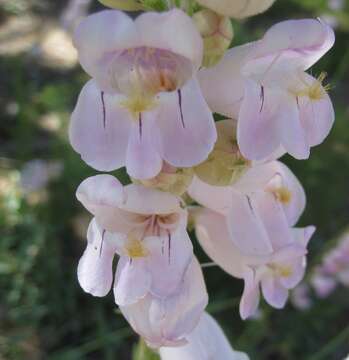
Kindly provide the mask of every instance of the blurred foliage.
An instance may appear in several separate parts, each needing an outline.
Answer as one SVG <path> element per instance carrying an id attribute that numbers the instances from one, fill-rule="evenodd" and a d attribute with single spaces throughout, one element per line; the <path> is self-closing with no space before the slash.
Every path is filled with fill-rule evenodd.
<path id="1" fill-rule="evenodd" d="M 151 360 L 143 343 L 134 346 L 138 340 L 114 305 L 112 296 L 96 299 L 84 293 L 79 287 L 76 277 L 76 267 L 85 245 L 84 234 L 89 217 L 75 200 L 75 189 L 84 178 L 94 173 L 70 147 L 67 137 L 68 116 L 87 77 L 79 67 L 63 70 L 42 65 L 34 45 L 32 50 L 10 55 L 1 53 L 0 72 L 0 288 L 0 358 L 8 360 L 37 359 L 65 360 L 100 359 L 129 360 L 133 349 L 135 358 L 139 360 Z M 322 16 L 336 26 L 337 42 L 333 50 L 311 70 L 315 75 L 326 69 L 332 88 L 331 95 L 335 103 L 337 119 L 334 129 L 325 143 L 313 150 L 310 161 L 295 161 L 288 157 L 284 159 L 304 184 L 308 197 L 308 206 L 300 224 L 315 224 L 318 229 L 310 248 L 310 267 L 315 265 L 336 236 L 349 224 L 349 133 L 348 129 L 349 79 L 349 3 L 344 1 L 341 11 L 337 7 L 340 0 L 278 0 L 269 12 L 240 23 L 233 21 L 235 33 L 234 45 L 258 38 L 272 24 L 286 18 Z M 206 268 L 205 275 L 211 299 L 208 310 L 219 320 L 236 349 L 247 351 L 253 359 L 301 359 L 314 360 L 343 359 L 349 351 L 349 289 L 340 288 L 326 300 L 315 300 L 312 308 L 305 311 L 296 310 L 290 304 L 282 312 L 263 305 L 258 318 L 243 323 L 238 314 L 238 304 L 243 282 L 233 279 L 217 268 Z M 30 0 L 1 0 L 0 5 L 0 33 L 9 18 L 35 15 L 56 23 L 68 1 Z M 43 188 L 29 191 L 22 186 L 22 168 L 29 160 L 62 161 L 63 171 Z M 202 262 L 209 261 L 197 245 L 196 252 Z M 124 172 L 118 172 L 123 181 L 128 181 Z M 90 10 L 99 8 L 95 0 Z"/>

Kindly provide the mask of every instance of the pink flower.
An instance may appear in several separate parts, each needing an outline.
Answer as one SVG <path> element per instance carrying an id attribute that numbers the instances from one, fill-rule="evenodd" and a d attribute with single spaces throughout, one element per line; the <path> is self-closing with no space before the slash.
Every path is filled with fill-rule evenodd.
<path id="1" fill-rule="evenodd" d="M 256 236 L 249 241 L 250 246 L 249 250 L 245 247 L 243 252 L 236 244 L 240 241 L 232 238 L 232 234 L 229 232 L 225 217 L 220 214 L 207 209 L 196 211 L 195 220 L 196 235 L 201 245 L 210 258 L 229 274 L 237 278 L 244 279 L 245 285 L 240 304 L 240 315 L 244 320 L 254 314 L 258 307 L 261 289 L 265 300 L 272 306 L 276 308 L 283 308 L 288 298 L 288 290 L 294 288 L 303 278 L 306 264 L 305 259 L 307 244 L 315 229 L 311 226 L 301 229 L 294 228 L 289 230 L 291 243 L 285 243 L 283 238 L 279 238 L 278 244 L 271 241 L 272 249 L 268 255 L 253 255 L 254 245 L 260 241 L 260 237 Z"/>
<path id="2" fill-rule="evenodd" d="M 116 303 L 124 306 L 135 303 L 149 294 L 162 299 L 173 293 L 180 285 L 193 256 L 192 245 L 186 230 L 187 214 L 180 206 L 180 200 L 176 196 L 156 190 L 134 185 L 122 186 L 117 179 L 110 175 L 97 175 L 83 181 L 77 191 L 77 197 L 82 203 L 95 217 L 90 224 L 88 232 L 88 245 L 80 261 L 78 269 L 78 277 L 80 284 L 85 291 L 95 296 L 105 296 L 109 291 L 113 282 L 112 264 L 115 253 L 120 256 L 117 268 L 114 285 L 114 294 Z"/>
<path id="3" fill-rule="evenodd" d="M 193 258 L 186 270 L 183 278 L 177 289 L 164 299 L 150 293 L 137 302 L 130 305 L 120 307 L 120 309 L 134 330 L 141 336 L 142 336 L 149 346 L 156 348 L 164 346 L 183 346 L 189 339 L 190 334 L 197 325 L 208 302 L 208 297 L 201 268 L 196 258 Z"/>
<path id="4" fill-rule="evenodd" d="M 309 158 L 310 147 L 320 144 L 327 137 L 334 120 L 333 106 L 327 93 L 328 86 L 321 86 L 326 74 L 323 73 L 316 79 L 304 72 L 321 58 L 334 44 L 334 34 L 331 28 L 319 20 L 306 19 L 285 21 L 277 24 L 270 28 L 261 40 L 229 50 L 221 62 L 214 67 L 202 70 L 199 77 L 203 93 L 212 111 L 238 119 L 237 138 L 242 155 L 251 160 L 260 160 L 267 157 L 281 147 L 298 160 Z"/>
<path id="5" fill-rule="evenodd" d="M 331 294 L 334 290 L 336 288 L 337 284 L 335 277 L 327 274 L 323 274 L 320 268 L 317 268 L 312 276 L 310 280 L 310 282 L 315 291 L 316 295 L 321 298 L 325 298 Z"/>
<path id="6" fill-rule="evenodd" d="M 206 311 L 202 316 L 199 323 L 193 332 L 187 338 L 188 342 L 186 345 L 179 347 L 163 347 L 159 349 L 161 360 L 209 360 L 213 359 L 232 360 L 247 360 L 250 358 L 244 353 L 236 351 L 232 348 L 219 325 Z"/>
<path id="7" fill-rule="evenodd" d="M 303 311 L 311 308 L 312 304 L 312 300 L 310 294 L 310 289 L 309 285 L 303 282 L 296 286 L 291 293 L 291 299 L 290 297 L 291 302 L 295 308 L 296 308 Z"/>
<path id="8" fill-rule="evenodd" d="M 304 209 L 306 200 L 303 188 L 297 179 L 289 169 L 280 162 L 274 161 L 264 164 L 260 164 L 252 167 L 233 185 L 226 187 L 217 187 L 206 184 L 195 177 L 188 191 L 189 195 L 200 204 L 223 215 L 227 218 L 227 223 L 232 239 L 237 247 L 247 255 L 262 255 L 267 255 L 273 253 L 273 244 L 278 244 L 281 238 L 284 244 L 293 242 L 289 228 L 295 225 Z"/>
<path id="9" fill-rule="evenodd" d="M 141 15 L 134 21 L 124 13 L 114 10 L 104 11 L 90 16 L 82 21 L 75 34 L 74 43 L 78 50 L 80 62 L 88 74 L 93 77 L 83 88 L 72 116 L 70 128 L 70 140 L 73 147 L 89 165 L 100 171 L 110 171 L 125 166 L 132 177 L 139 179 L 152 178 L 160 172 L 163 160 L 175 167 L 190 167 L 204 161 L 212 149 L 217 136 L 212 115 L 203 97 L 195 76 L 201 64 L 203 53 L 203 45 L 200 35 L 189 17 L 182 10 L 174 9 L 160 14 L 150 12 Z"/>

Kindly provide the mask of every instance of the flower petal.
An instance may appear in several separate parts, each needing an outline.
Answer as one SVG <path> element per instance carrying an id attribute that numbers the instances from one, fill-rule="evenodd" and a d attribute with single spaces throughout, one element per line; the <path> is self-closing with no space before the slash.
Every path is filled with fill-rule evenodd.
<path id="1" fill-rule="evenodd" d="M 307 247 L 308 243 L 315 232 L 316 228 L 315 226 L 306 226 L 308 227 L 300 228 L 294 228 L 293 231 L 293 235 L 295 239 L 295 243 L 299 244 L 305 248 Z"/>
<path id="2" fill-rule="evenodd" d="M 161 243 L 156 252 L 151 255 L 147 260 L 149 272 L 151 273 L 152 279 L 151 290 L 152 294 L 160 298 L 164 298 L 174 292 L 180 285 L 183 280 L 184 275 L 193 257 L 193 247 L 184 223 L 179 229 L 172 233 L 169 232 L 167 236 L 159 237 L 156 240 Z"/>
<path id="3" fill-rule="evenodd" d="M 121 232 L 127 224 L 126 224 L 122 215 L 119 210 L 125 200 L 126 195 L 125 195 L 123 187 L 119 181 L 111 175 L 103 174 L 102 175 L 98 175 L 85 179 L 79 186 L 76 193 L 77 199 L 84 205 L 86 209 L 94 215 L 101 226 L 109 231 L 115 232 Z"/>
<path id="4" fill-rule="evenodd" d="M 163 93 L 160 97 L 160 106 L 158 114 L 157 123 L 160 133 L 159 148 L 163 159 L 170 164 L 177 167 L 190 167 L 198 164 L 206 159 L 213 148 L 217 135 L 213 117 L 201 93 L 197 80 L 194 79 L 185 84 L 184 87 L 176 92 L 168 93 Z"/>
<path id="5" fill-rule="evenodd" d="M 287 218 L 289 226 L 294 226 L 303 212 L 306 204 L 306 199 L 304 189 L 299 181 L 287 166 L 278 161 L 271 161 L 271 162 L 254 165 L 244 174 L 242 178 L 233 185 L 234 189 L 242 193 L 249 194 L 254 193 L 258 189 L 266 191 L 277 195 L 277 191 L 283 189 L 287 191 L 289 195 L 289 199 L 285 199 L 288 201 L 280 201 L 281 203 Z"/>
<path id="6" fill-rule="evenodd" d="M 239 147 L 243 155 L 248 158 L 254 160 L 261 160 L 267 157 L 277 150 L 281 144 L 287 152 L 297 159 L 304 159 L 308 158 L 310 149 L 305 137 L 305 133 L 300 121 L 296 100 L 286 91 L 275 88 L 265 88 L 249 80 L 246 82 L 245 93 L 245 97 L 241 107 L 238 124 L 237 134 Z"/>
<path id="7" fill-rule="evenodd" d="M 277 280 L 274 276 L 270 275 L 272 276 L 267 276 L 263 278 L 261 282 L 261 286 L 264 298 L 269 304 L 275 308 L 280 309 L 284 307 L 286 303 L 288 296 L 288 290 L 280 284 L 279 284 Z"/>
<path id="8" fill-rule="evenodd" d="M 182 285 L 178 290 L 176 294 L 162 303 L 159 309 L 162 309 L 168 316 L 163 323 L 164 327 L 163 332 L 167 337 L 179 339 L 185 336 L 185 339 L 194 329 L 198 323 L 208 302 L 208 296 L 204 279 L 200 264 L 194 256 L 188 267 L 184 277 Z M 155 315 L 150 313 L 151 318 L 156 319 Z M 161 303 L 157 302 L 158 306 Z"/>
<path id="9" fill-rule="evenodd" d="M 245 264 L 248 258 L 244 256 L 234 244 L 231 239 L 227 227 L 225 219 L 223 216 L 207 209 L 200 209 L 195 215 L 195 230 L 197 239 L 208 256 L 220 267 L 229 274 L 237 278 L 242 278 L 245 270 Z"/>
<path id="10" fill-rule="evenodd" d="M 104 232 L 99 227 L 95 219 L 93 219 L 90 223 L 87 234 L 88 244 L 84 253 L 79 262 L 78 269 L 78 278 L 80 285 L 83 289 L 86 292 L 99 297 L 105 296 L 110 290 L 113 281 L 112 264 L 115 252 L 113 246 L 108 241 L 104 241 Z"/>
<path id="11" fill-rule="evenodd" d="M 114 286 L 114 295 L 116 304 L 120 306 L 126 306 L 135 303 L 146 296 L 150 288 L 152 280 L 151 275 L 147 270 L 145 259 L 131 259 L 122 255 L 119 261 L 116 274 Z"/>
<path id="12" fill-rule="evenodd" d="M 295 288 L 302 280 L 304 278 L 306 267 L 306 259 L 305 257 L 301 257 L 295 259 L 289 263 L 290 264 L 285 263 L 286 266 L 290 266 L 292 269 L 292 271 L 290 275 L 286 277 L 280 277 L 279 280 L 280 283 L 284 288 L 289 289 Z"/>
<path id="13" fill-rule="evenodd" d="M 186 344 L 186 337 L 191 333 L 198 323 L 208 301 L 207 293 L 201 269 L 197 260 L 194 257 L 186 272 L 182 283 L 175 293 L 164 299 L 159 298 L 150 294 L 136 303 L 128 306 L 121 306 L 120 309 L 134 330 L 143 337 L 148 344 L 153 347 L 170 346 L 180 346 Z"/>
<path id="14" fill-rule="evenodd" d="M 329 26 L 320 20 L 316 19 L 303 19 L 299 20 L 289 20 L 281 22 L 271 27 L 260 41 L 256 42 L 247 62 L 243 70 L 244 75 L 248 76 L 260 81 L 265 84 L 277 81 L 279 77 L 284 77 L 286 73 L 302 70 L 306 70 L 319 60 L 334 44 L 334 32 Z"/>
<path id="15" fill-rule="evenodd" d="M 271 162 L 269 166 L 274 169 L 274 173 L 280 174 L 282 181 L 281 185 L 289 191 L 291 196 L 290 201 L 282 204 L 287 218 L 289 226 L 294 226 L 299 219 L 305 208 L 306 202 L 306 196 L 303 188 L 300 182 L 288 167 L 282 163 L 278 161 L 274 162 Z"/>
<path id="16" fill-rule="evenodd" d="M 222 214 L 226 214 L 231 206 L 232 199 L 230 195 L 231 191 L 231 188 L 227 186 L 213 186 L 206 183 L 202 181 L 196 176 L 194 176 L 193 180 L 187 191 L 190 197 L 192 198 L 201 205 Z"/>
<path id="17" fill-rule="evenodd" d="M 203 53 L 203 43 L 200 35 L 193 23 L 190 17 L 181 10 L 177 9 L 173 9 L 169 11 L 161 13 L 150 12 L 140 15 L 135 21 L 135 25 L 137 28 L 140 38 L 140 42 L 143 46 L 167 50 L 185 57 L 193 63 L 193 71 L 198 70 L 201 65 Z M 177 29 L 174 33 L 173 29 Z"/>
<path id="18" fill-rule="evenodd" d="M 281 143 L 280 137 L 277 131 L 277 124 L 279 113 L 279 102 L 280 92 L 273 89 L 266 89 L 258 85 L 254 81 L 246 80 L 245 85 L 245 92 L 244 99 L 241 105 L 238 122 L 237 133 L 237 139 L 241 153 L 247 158 L 253 160 L 261 160 L 267 157 L 278 149 Z"/>
<path id="19" fill-rule="evenodd" d="M 255 271 L 249 268 L 246 268 L 244 276 L 244 288 L 242 296 L 240 301 L 240 305 L 239 309 L 241 318 L 244 320 L 253 315 L 256 311 L 258 307 L 260 299 L 260 295 L 259 284 L 258 280 L 256 277 Z"/>
<path id="20" fill-rule="evenodd" d="M 208 360 L 214 358 L 228 360 L 249 360 L 248 356 L 244 353 L 233 350 L 230 344 L 219 325 L 206 311 L 201 318 L 199 324 L 195 329 L 188 337 L 188 344 L 180 347 L 163 347 L 159 349 L 161 360 L 194 360 L 192 359 Z"/>
<path id="21" fill-rule="evenodd" d="M 105 91 L 112 91 L 110 87 L 110 74 L 108 70 L 113 59 L 118 50 L 135 47 L 139 44 L 139 35 L 132 19 L 121 11 L 113 10 L 105 10 L 91 15 L 82 20 L 75 31 L 74 38 L 74 44 L 78 51 L 79 60 L 84 69 L 91 77 L 95 78 L 99 86 Z"/>
<path id="22" fill-rule="evenodd" d="M 259 217 L 268 236 L 269 241 L 272 245 L 273 251 L 275 251 L 284 246 L 289 244 L 293 242 L 292 230 L 290 227 L 282 205 L 275 197 L 273 194 L 266 192 L 257 192 L 253 195 L 253 199 L 252 203 L 254 207 L 255 214 Z"/>
<path id="23" fill-rule="evenodd" d="M 148 215 L 146 214 L 168 214 L 180 211 L 180 201 L 178 197 L 172 194 L 161 191 L 156 189 L 145 187 L 141 185 L 131 184 L 124 187 L 125 195 L 125 200 L 120 207 L 124 210 L 129 212 Z"/>
<path id="24" fill-rule="evenodd" d="M 232 193 L 232 205 L 227 215 L 227 222 L 230 235 L 233 242 L 240 250 L 243 254 L 251 256 L 259 256 L 268 255 L 273 252 L 272 244 L 270 240 L 269 235 L 262 220 L 255 197 L 251 197 L 234 191 Z"/>
<path id="25" fill-rule="evenodd" d="M 79 96 L 77 104 L 71 117 L 69 132 L 69 139 L 74 150 L 80 154 L 82 158 L 87 164 L 100 171 L 109 171 L 117 169 L 125 165 L 127 145 L 132 120 L 126 111 L 117 107 L 117 97 L 105 94 L 99 89 L 94 81 L 90 80 L 83 88 Z"/>
<path id="26" fill-rule="evenodd" d="M 126 167 L 129 175 L 137 179 L 148 179 L 156 176 L 161 171 L 162 165 L 162 160 L 157 149 L 154 138 L 158 137 L 157 129 L 154 123 L 153 113 L 144 112 L 139 115 L 139 119 L 137 121 L 133 121 L 130 133 L 129 143 L 128 144 L 126 158 Z"/>
<path id="27" fill-rule="evenodd" d="M 207 103 L 212 111 L 237 120 L 244 93 L 244 88 L 245 78 L 241 75 L 241 70 L 247 56 L 251 48 L 251 44 L 246 44 L 246 45 L 235 47 L 227 51 L 222 60 L 215 66 L 205 69 L 201 69 L 198 74 L 198 77 L 203 94 Z"/>
<path id="28" fill-rule="evenodd" d="M 322 97 L 318 100 L 313 100 L 308 97 L 303 96 L 298 98 L 300 117 L 301 123 L 305 130 L 307 141 L 311 147 L 321 144 L 328 135 L 334 123 L 335 115 L 332 103 L 330 98 L 324 89 L 321 86 Z M 306 74 L 309 83 L 311 84 L 319 80 L 317 80 Z"/>

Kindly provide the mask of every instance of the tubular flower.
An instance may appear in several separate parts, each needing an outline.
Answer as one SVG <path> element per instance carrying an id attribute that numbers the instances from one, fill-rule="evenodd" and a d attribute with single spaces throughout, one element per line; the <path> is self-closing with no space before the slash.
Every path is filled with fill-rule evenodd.
<path id="1" fill-rule="evenodd" d="M 289 228 L 295 225 L 304 209 L 306 200 L 304 191 L 298 180 L 286 166 L 276 160 L 269 163 L 253 166 L 233 185 L 225 187 L 210 186 L 195 177 L 188 191 L 189 195 L 200 204 L 227 217 L 227 224 L 233 240 L 240 249 L 248 255 L 253 248 L 252 254 L 267 255 L 273 251 L 272 242 L 281 237 L 286 241 L 291 242 L 291 236 Z"/>
<path id="2" fill-rule="evenodd" d="M 201 268 L 196 258 L 193 258 L 187 268 L 182 281 L 176 290 L 163 299 L 149 293 L 137 302 L 127 306 L 121 306 L 120 309 L 123 314 L 135 331 L 142 336 L 148 345 L 154 348 L 158 348 L 164 346 L 182 346 L 187 343 L 189 335 L 197 325 L 208 302 L 208 297 Z"/>
<path id="3" fill-rule="evenodd" d="M 334 34 L 331 28 L 319 20 L 306 19 L 285 21 L 277 24 L 270 28 L 261 40 L 229 50 L 221 62 L 214 67 L 202 70 L 200 74 L 200 83 L 207 102 L 213 111 L 238 119 L 237 135 L 238 145 L 243 156 L 251 160 L 261 160 L 267 157 L 281 147 L 298 160 L 309 158 L 310 148 L 321 143 L 329 133 L 334 121 L 334 112 L 331 101 L 327 93 L 329 87 L 322 84 L 325 77 L 324 72 L 316 79 L 304 72 L 321 58 L 334 44 Z M 211 86 L 214 78 L 216 86 Z"/>
<path id="4" fill-rule="evenodd" d="M 125 166 L 129 175 L 140 180 L 154 177 L 160 172 L 163 160 L 175 167 L 190 167 L 203 161 L 212 149 L 216 138 L 216 133 L 212 115 L 203 97 L 195 76 L 201 64 L 203 52 L 203 45 L 200 35 L 189 17 L 180 10 L 174 9 L 161 14 L 149 12 L 141 15 L 134 21 L 124 13 L 114 10 L 108 10 L 90 16 L 81 22 L 76 31 L 74 41 L 82 66 L 92 78 L 83 88 L 72 116 L 70 128 L 70 140 L 73 147 L 89 165 L 100 171 L 110 171 Z M 175 27 L 177 36 L 172 36 Z"/>
<path id="5" fill-rule="evenodd" d="M 88 243 L 86 251 L 80 261 L 78 269 L 78 276 L 80 284 L 85 291 L 96 296 L 104 296 L 109 292 L 112 282 L 112 264 L 114 255 L 118 254 L 120 258 L 118 263 L 114 285 L 114 292 L 115 300 L 118 305 L 128 305 L 134 303 L 143 298 L 149 293 L 161 299 L 166 297 L 178 288 L 189 265 L 193 256 L 191 241 L 186 231 L 187 212 L 180 208 L 180 202 L 178 198 L 169 194 L 135 185 L 122 186 L 112 175 L 99 175 L 87 179 L 80 185 L 77 191 L 77 197 L 87 209 L 95 216 L 90 225 L 88 232 Z"/>
<path id="6" fill-rule="evenodd" d="M 222 15 L 234 18 L 243 18 L 255 15 L 261 13 L 265 11 L 273 4 L 275 0 L 220 0 L 197 0 L 198 3 Z"/>
<path id="7" fill-rule="evenodd" d="M 232 348 L 219 325 L 206 311 L 202 316 L 199 323 L 193 332 L 187 338 L 188 342 L 186 345 L 179 347 L 164 347 L 159 349 L 161 360 L 209 360 L 213 359 L 236 360 L 248 360 L 249 358 L 245 353 L 236 351 Z"/>
<path id="8" fill-rule="evenodd" d="M 250 248 L 248 256 L 245 247 L 242 252 L 237 245 L 237 239 L 233 239 L 223 215 L 207 209 L 203 209 L 195 213 L 195 226 L 197 238 L 208 256 L 230 275 L 244 280 L 244 291 L 240 303 L 240 315 L 244 320 L 254 314 L 258 307 L 260 296 L 260 287 L 266 301 L 272 306 L 278 309 L 284 307 L 288 297 L 289 289 L 293 288 L 303 279 L 306 263 L 307 244 L 315 229 L 313 226 L 289 229 L 291 235 L 287 241 L 281 237 L 271 241 L 272 247 L 268 255 L 259 255 L 255 250 L 253 243 L 257 244 L 261 238 L 255 237 L 249 242 Z"/>

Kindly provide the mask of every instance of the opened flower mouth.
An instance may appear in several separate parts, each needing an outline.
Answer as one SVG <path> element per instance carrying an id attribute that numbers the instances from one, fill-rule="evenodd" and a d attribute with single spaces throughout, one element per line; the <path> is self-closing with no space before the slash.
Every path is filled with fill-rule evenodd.
<path id="1" fill-rule="evenodd" d="M 114 90 L 129 96 L 135 93 L 141 93 L 147 96 L 156 94 L 160 92 L 170 92 L 182 87 L 192 74 L 192 66 L 191 61 L 180 55 L 167 50 L 150 47 L 143 46 L 119 51 L 115 56 L 109 67 L 109 72 L 112 86 Z"/>

